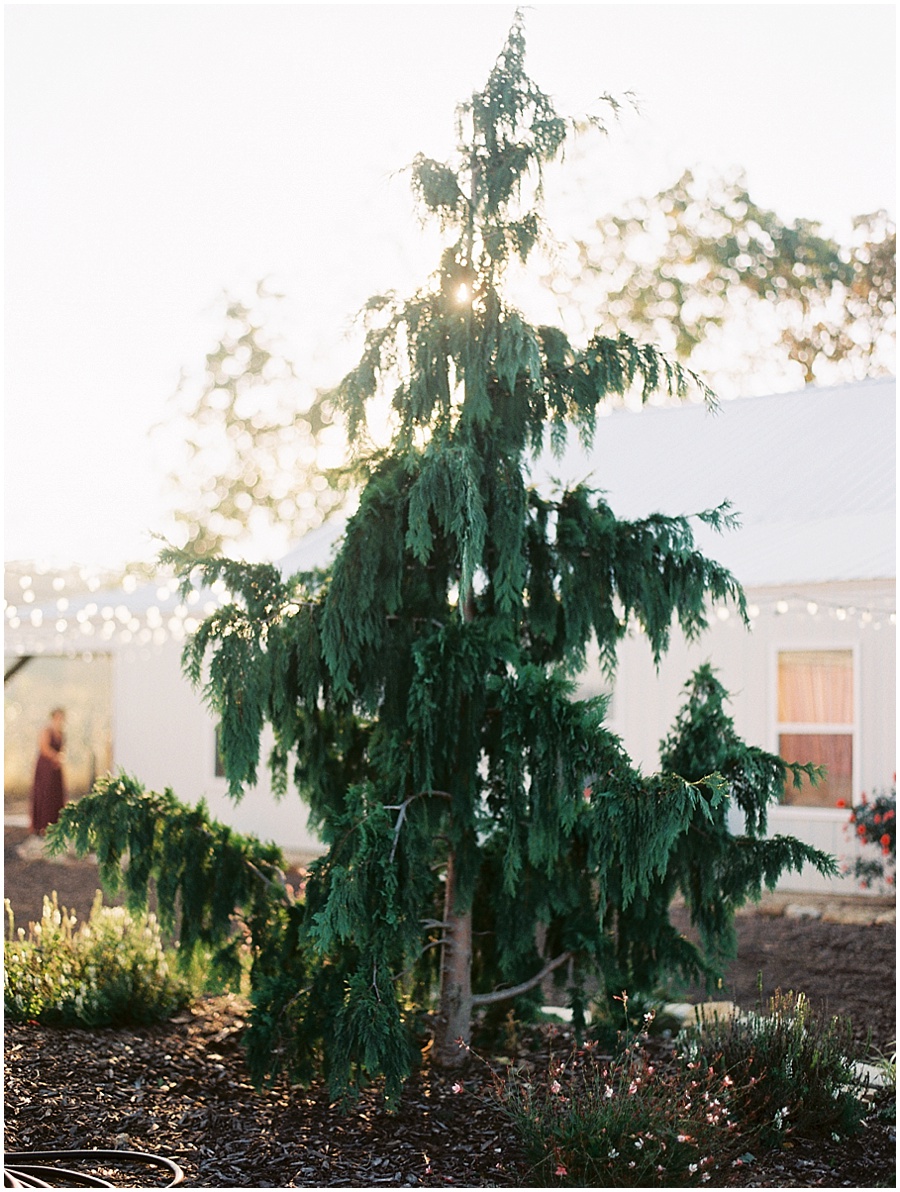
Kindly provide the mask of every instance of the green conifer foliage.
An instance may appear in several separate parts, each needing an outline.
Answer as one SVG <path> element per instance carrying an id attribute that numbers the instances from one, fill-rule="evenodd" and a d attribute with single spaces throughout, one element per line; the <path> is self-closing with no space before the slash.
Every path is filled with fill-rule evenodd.
<path id="1" fill-rule="evenodd" d="M 810 864 L 826 875 L 837 873 L 835 860 L 790 836 L 766 837 L 768 805 L 779 800 L 789 781 L 799 787 L 803 774 L 816 784 L 822 773 L 815 765 L 791 763 L 740 740 L 724 707 L 729 696 L 708 663 L 698 669 L 685 686 L 685 702 L 668 737 L 661 742 L 661 767 L 703 785 L 703 775 L 714 773 L 728 795 L 702 816 L 695 813 L 670 852 L 665 872 L 656 876 L 645 894 L 626 903 L 616 895 L 607 904 L 609 938 L 615 944 L 606 966 L 607 987 L 650 990 L 659 972 L 659 956 L 667 956 L 669 968 L 689 979 L 705 978 L 710 989 L 735 951 L 734 913 L 745 901 L 758 899 L 764 888 L 773 888 L 782 873 Z M 669 908 L 677 894 L 683 896 L 702 945 L 698 948 L 679 935 L 669 920 Z M 737 809 L 744 821 L 744 832 L 735 836 L 729 824 L 729 807 Z"/>
<path id="2" fill-rule="evenodd" d="M 570 128 L 525 72 L 523 26 L 518 16 L 485 87 L 459 110 L 460 152 L 451 164 L 417 158 L 412 183 L 424 209 L 440 221 L 448 241 L 437 274 L 411 300 L 372 299 L 363 358 L 331 395 L 357 441 L 364 445 L 368 403 L 392 393 L 397 428 L 389 450 L 369 459 L 361 500 L 329 577 L 280 577 L 275 569 L 169 554 L 185 574 L 225 580 L 234 602 L 209 617 L 186 649 L 185 668 L 221 719 L 224 762 L 235 798 L 258 774 L 261 728 L 271 723 L 276 743 L 270 762 L 282 791 L 291 773 L 327 846 L 285 931 L 270 934 L 255 967 L 251 1058 L 260 1076 L 282 1065 L 303 1078 L 320 1058 L 336 1095 L 380 1074 L 394 1098 L 421 1042 L 422 1011 L 431 1011 L 432 1061 L 450 1068 L 464 1064 L 473 1015 L 483 1006 L 539 994 L 540 982 L 554 972 L 580 1008 L 587 976 L 618 981 L 622 970 L 651 985 L 684 949 L 664 932 L 668 894 L 690 878 L 692 904 L 711 942 L 723 933 L 708 904 L 716 882 L 729 894 L 721 914 L 804 851 L 746 853 L 746 875 L 733 880 L 729 867 L 736 844 L 711 876 L 698 871 L 696 841 L 703 832 L 720 835 L 729 793 L 752 806 L 756 830 L 785 770 L 782 764 L 731 753 L 672 746 L 666 773 L 644 777 L 606 726 L 603 699 L 577 700 L 572 678 L 594 647 L 611 673 L 618 641 L 636 621 L 660 658 L 676 621 L 690 639 L 703 632 L 710 600 L 731 600 L 744 615 L 744 598 L 733 576 L 695 550 L 691 518 L 656 515 L 633 522 L 618 520 L 601 494 L 579 487 L 550 498 L 528 484 L 528 460 L 546 439 L 559 448 L 571 426 L 590 442 L 601 406 L 633 388 L 679 396 L 704 383 L 654 350 L 625 337 L 596 337 L 580 350 L 557 328 L 532 325 L 503 299 L 504 269 L 513 254 L 524 261 L 540 233 L 541 170 L 560 153 Z M 660 947 L 640 948 L 634 937 L 650 918 Z M 732 524 L 725 506 L 700 515 L 716 527 Z"/>

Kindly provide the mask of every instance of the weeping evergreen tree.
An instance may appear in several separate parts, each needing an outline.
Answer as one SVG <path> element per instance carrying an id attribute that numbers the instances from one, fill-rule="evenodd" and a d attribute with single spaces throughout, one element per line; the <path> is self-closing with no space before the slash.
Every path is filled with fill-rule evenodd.
<path id="1" fill-rule="evenodd" d="M 258 909 L 251 1058 L 259 1075 L 282 1065 L 303 1078 L 322 1060 L 335 1093 L 382 1073 L 392 1097 L 414 1061 L 422 1011 L 431 1009 L 432 1061 L 450 1069 L 463 1064 L 476 1010 L 518 998 L 536 998 L 552 973 L 580 1015 L 587 981 L 658 980 L 668 966 L 711 972 L 713 964 L 666 929 L 668 900 L 683 888 L 712 948 L 726 936 L 732 907 L 787 865 L 829 860 L 796 842 L 774 854 L 758 839 L 735 883 L 730 852 L 708 874 L 701 863 L 704 825 L 722 837 L 729 794 L 751 811 L 750 836 L 758 836 L 766 801 L 778 795 L 790 768 L 776 758 L 763 765 L 731 734 L 725 754 L 709 741 L 671 746 L 664 773 L 645 777 L 605 725 L 605 699 L 576 699 L 574 678 L 593 648 L 612 674 L 618 643 L 634 622 L 642 627 L 658 662 L 676 622 L 690 640 L 706 628 L 709 602 L 728 600 L 744 615 L 744 598 L 734 577 L 694 549 L 691 519 L 658 515 L 635 521 L 618 520 L 602 495 L 579 486 L 551 497 L 529 485 L 528 462 L 546 441 L 560 449 L 570 429 L 589 444 L 602 406 L 630 392 L 713 396 L 692 373 L 626 336 L 596 337 L 579 349 L 556 327 L 533 325 L 504 299 L 504 274 L 514 257 L 524 263 L 541 235 L 541 168 L 559 156 L 571 129 L 525 72 L 523 27 L 518 17 L 484 88 L 459 109 L 459 150 L 450 164 L 419 157 L 411 168 L 414 191 L 447 239 L 437 272 L 412 299 L 373 298 L 362 358 L 331 395 L 361 448 L 371 403 L 390 394 L 396 426 L 389 450 L 368 456 L 366 482 L 330 575 L 281 578 L 276 568 L 171 555 L 189 576 L 224 580 L 235 599 L 207 619 L 186 648 L 186 670 L 221 719 L 225 768 L 235 798 L 258 777 L 261 730 L 270 723 L 276 742 L 269 762 L 281 793 L 293 778 L 328 849 L 314 866 L 302 901 L 267 919 Z M 717 528 L 731 524 L 726 506 L 697 515 Z M 687 743 L 690 716 L 676 728 Z"/>

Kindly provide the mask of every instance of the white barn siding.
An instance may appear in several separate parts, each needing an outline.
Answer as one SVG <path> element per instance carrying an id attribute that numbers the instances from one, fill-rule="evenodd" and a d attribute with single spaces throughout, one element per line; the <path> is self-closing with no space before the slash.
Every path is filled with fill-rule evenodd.
<path id="1" fill-rule="evenodd" d="M 204 798 L 213 817 L 238 831 L 274 841 L 288 853 L 320 853 L 323 847 L 307 827 L 308 808 L 292 790 L 279 802 L 272 796 L 265 761 L 271 748 L 271 735 L 267 733 L 262 745 L 258 787 L 248 790 L 239 804 L 228 796 L 226 779 L 215 775 L 215 721 L 200 697 L 180 671 L 181 644 L 173 641 L 142 651 L 120 649 L 114 667 L 114 765 L 135 778 L 147 789 L 162 790 L 169 787 L 181 801 L 192 805 Z"/>
<path id="2" fill-rule="evenodd" d="M 859 615 L 838 620 L 833 614 L 837 607 L 893 608 L 894 584 L 890 581 L 861 584 L 824 584 L 747 590 L 748 604 L 760 607 L 749 632 L 733 614 L 724 623 L 714 616 L 709 630 L 696 644 L 688 645 L 680 633 L 673 634 L 672 646 L 656 672 L 646 638 L 636 633 L 621 644 L 611 712 L 611 726 L 636 762 L 648 773 L 658 769 L 660 740 L 667 734 L 684 699 L 683 686 L 698 666 L 709 660 L 732 698 L 729 708 L 737 732 L 749 743 L 778 753 L 777 704 L 777 657 L 779 650 L 850 649 L 854 654 L 855 741 L 853 795 L 890 787 L 895 769 L 896 703 L 896 630 L 885 613 L 861 624 Z M 842 809 L 780 806 L 769 811 L 769 833 L 793 835 L 837 857 L 853 853 L 854 843 L 844 832 L 850 811 Z M 788 874 L 780 881 L 780 889 L 853 892 L 848 878 L 825 879 L 808 868 L 801 874 Z M 608 688 L 595 663 L 583 677 L 583 694 L 595 694 Z M 789 602 L 788 613 L 775 613 L 776 602 L 783 599 Z M 807 601 L 819 605 L 815 616 L 806 611 Z"/>

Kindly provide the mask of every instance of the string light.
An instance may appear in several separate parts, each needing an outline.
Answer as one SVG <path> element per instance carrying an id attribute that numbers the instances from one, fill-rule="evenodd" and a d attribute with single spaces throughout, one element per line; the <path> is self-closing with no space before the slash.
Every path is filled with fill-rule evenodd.
<path id="1" fill-rule="evenodd" d="M 110 583 L 111 576 L 82 568 L 67 575 L 50 575 L 49 570 L 34 566 L 32 573 L 13 578 L 19 599 L 4 601 L 8 651 L 19 654 L 53 652 L 83 656 L 83 647 L 89 639 L 96 650 L 127 646 L 136 654 L 147 655 L 167 642 L 180 643 L 198 630 L 202 620 L 235 598 L 221 578 L 210 587 L 181 592 L 178 579 L 165 576 L 146 581 L 133 574 L 126 575 L 114 590 Z M 746 611 L 750 629 L 758 628 L 769 617 L 788 617 L 793 624 L 800 619 L 840 624 L 880 632 L 896 627 L 896 610 L 887 603 L 893 595 L 874 594 L 871 604 L 850 604 L 801 592 L 780 591 L 767 598 L 756 592 Z M 711 610 L 710 617 L 729 632 L 746 632 L 747 623 L 732 606 L 721 604 Z M 89 599 L 79 608 L 80 601 L 99 590 L 104 584 L 106 599 Z M 41 604 L 41 586 L 57 595 Z M 628 628 L 641 635 L 642 627 L 634 620 Z"/>

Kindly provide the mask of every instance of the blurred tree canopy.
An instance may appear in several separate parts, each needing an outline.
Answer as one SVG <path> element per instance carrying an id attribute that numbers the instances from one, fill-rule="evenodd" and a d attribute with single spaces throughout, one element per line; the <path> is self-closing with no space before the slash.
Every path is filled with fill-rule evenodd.
<path id="1" fill-rule="evenodd" d="M 546 281 L 568 304 L 574 295 L 586 308 L 584 319 L 593 326 L 649 338 L 704 375 L 718 389 L 742 373 L 752 376 L 756 360 L 799 383 L 836 383 L 894 371 L 896 228 L 884 210 L 855 218 L 851 237 L 845 243 L 825 235 L 818 221 L 803 219 L 787 222 L 752 199 L 743 175 L 704 180 L 687 170 L 672 187 L 649 198 L 635 199 L 623 213 L 599 218 L 589 236 L 579 241 L 577 266 L 560 265 Z"/>
<path id="2" fill-rule="evenodd" d="M 789 223 L 751 198 L 744 175 L 704 179 L 687 170 L 673 186 L 651 197 L 633 200 L 621 214 L 602 217 L 577 245 L 577 260 L 558 264 L 544 280 L 560 299 L 568 324 L 578 310 L 591 332 L 648 340 L 710 381 L 721 394 L 754 391 L 779 384 L 837 383 L 895 371 L 896 228 L 885 210 L 857 217 L 845 243 L 825 235 L 818 222 L 801 218 Z M 251 302 L 225 295 L 222 330 L 199 378 L 183 377 L 176 394 L 176 411 L 168 428 L 177 438 L 179 458 L 168 474 L 177 523 L 186 530 L 185 549 L 204 557 L 241 547 L 262 530 L 277 531 L 283 550 L 341 503 L 351 476 L 326 469 L 322 449 L 329 437 L 342 442 L 327 392 L 306 400 L 294 367 L 269 330 L 279 297 L 260 283 Z M 448 178 L 422 167 L 415 176 L 419 190 L 439 188 Z M 522 227 L 526 252 L 538 229 Z"/>
<path id="3" fill-rule="evenodd" d="M 268 328 L 281 297 L 269 291 L 261 281 L 251 304 L 226 293 L 223 299 L 222 325 L 217 344 L 207 353 L 201 377 L 183 375 L 173 400 L 175 409 L 165 428 L 176 440 L 179 457 L 169 470 L 168 483 L 175 507 L 174 520 L 186 530 L 185 548 L 200 556 L 211 556 L 241 545 L 262 529 L 278 529 L 284 548 L 322 520 L 342 499 L 341 486 L 325 478 L 321 452 L 334 421 L 327 396 L 317 393 L 307 400 L 293 364 Z"/>

